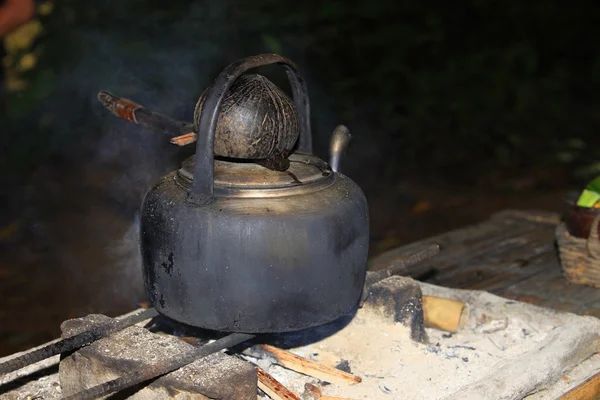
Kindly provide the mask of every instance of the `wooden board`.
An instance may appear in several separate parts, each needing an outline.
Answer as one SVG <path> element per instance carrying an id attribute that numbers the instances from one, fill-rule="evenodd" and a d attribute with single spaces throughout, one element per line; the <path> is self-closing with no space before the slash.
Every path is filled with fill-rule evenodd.
<path id="1" fill-rule="evenodd" d="M 478 224 L 453 231 L 394 249 L 370 260 L 369 269 L 376 270 L 382 268 L 426 245 L 436 243 L 442 247 L 439 255 L 423 264 L 412 276 L 422 281 L 453 288 L 484 290 L 508 298 L 569 312 L 600 317 L 600 288 L 571 284 L 563 277 L 554 240 L 554 231 L 559 221 L 558 215 L 545 212 L 508 210 L 494 215 L 489 219 Z"/>
<path id="2" fill-rule="evenodd" d="M 561 397 L 560 400 L 595 400 L 600 399 L 600 373 L 588 378 L 585 382 L 571 390 Z"/>

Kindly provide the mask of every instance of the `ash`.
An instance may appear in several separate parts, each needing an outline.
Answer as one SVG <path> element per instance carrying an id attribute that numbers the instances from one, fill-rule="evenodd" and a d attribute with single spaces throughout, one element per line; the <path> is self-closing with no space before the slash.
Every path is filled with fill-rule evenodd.
<path id="1" fill-rule="evenodd" d="M 303 392 L 305 383 L 309 382 L 321 387 L 323 395 L 355 399 L 402 399 L 483 398 L 472 395 L 491 375 L 496 377 L 497 393 L 490 398 L 523 399 L 528 393 L 535 398 L 535 393 L 561 380 L 562 375 L 593 354 L 590 338 L 575 338 L 584 328 L 578 324 L 600 326 L 600 321 L 552 311 L 521 303 L 512 302 L 484 292 L 457 291 L 426 285 L 427 294 L 459 299 L 466 302 L 470 308 L 469 321 L 462 330 L 455 334 L 427 328 L 428 343 L 422 344 L 411 340 L 409 329 L 365 308 L 359 310 L 354 317 L 337 324 L 337 331 L 331 325 L 288 337 L 284 344 L 300 343 L 287 349 L 303 357 L 341 369 L 348 370 L 362 378 L 362 382 L 355 384 L 328 383 L 294 372 L 264 360 L 256 360 L 269 374 L 298 395 Z M 571 339 L 584 350 L 574 352 L 557 344 L 557 336 Z M 545 371 L 541 371 L 534 356 L 544 349 L 548 350 L 544 356 L 548 363 Z M 515 365 L 515 378 L 504 373 Z M 522 370 L 532 370 L 528 375 Z M 329 335 L 324 334 L 329 328 Z M 297 341 L 300 336 L 304 341 Z"/>

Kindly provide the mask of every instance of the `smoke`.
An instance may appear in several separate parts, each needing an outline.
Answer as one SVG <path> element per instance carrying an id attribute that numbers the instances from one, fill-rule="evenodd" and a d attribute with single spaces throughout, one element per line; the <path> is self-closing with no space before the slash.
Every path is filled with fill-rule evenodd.
<path id="1" fill-rule="evenodd" d="M 122 36 L 86 32 L 86 40 L 94 50 L 94 57 L 85 63 L 101 63 L 95 67 L 94 84 L 89 84 L 85 93 L 94 96 L 100 89 L 108 89 L 123 97 L 127 97 L 149 108 L 182 120 L 191 121 L 195 100 L 214 77 L 211 72 L 219 66 L 221 54 L 214 36 L 220 34 L 218 26 L 225 27 L 225 4 L 218 5 L 210 1 L 210 13 L 207 6 L 191 4 L 187 18 L 172 23 L 167 37 L 148 47 L 142 42 L 132 43 L 132 47 L 140 47 L 139 54 L 124 45 Z M 84 145 L 95 149 L 95 154 L 88 164 L 90 169 L 97 170 L 109 166 L 116 171 L 104 189 L 122 208 L 129 211 L 129 225 L 120 237 L 109 238 L 106 248 L 108 276 L 103 286 L 102 299 L 112 298 L 116 305 L 142 299 L 144 295 L 141 274 L 141 259 L 139 251 L 139 208 L 144 195 L 161 176 L 174 169 L 184 156 L 183 152 L 169 144 L 165 137 L 145 129 L 117 119 L 94 103 L 95 116 L 105 121 L 103 125 L 108 127 L 99 139 Z M 79 65 L 79 70 L 84 76 L 91 65 Z M 202 32 L 183 32 L 183 27 L 200 29 Z M 227 37 L 222 31 L 221 41 Z"/>
<path id="2" fill-rule="evenodd" d="M 132 223 L 125 233 L 112 245 L 107 247 L 107 251 L 113 260 L 115 270 L 118 272 L 113 284 L 107 287 L 109 293 L 106 294 L 112 298 L 117 297 L 122 301 L 124 297 L 131 300 L 143 298 L 143 283 L 141 271 L 142 262 L 139 244 L 140 213 L 136 212 Z"/>
<path id="3" fill-rule="evenodd" d="M 44 275 L 48 282 L 30 282 L 34 285 L 55 285 L 57 296 L 65 299 L 57 302 L 78 314 L 86 312 L 120 313 L 128 310 L 144 297 L 139 249 L 139 210 L 144 195 L 159 178 L 175 168 L 190 152 L 170 145 L 166 137 L 117 118 L 102 108 L 96 97 L 99 90 L 107 90 L 177 119 L 191 121 L 196 99 L 226 63 L 232 61 L 223 49 L 236 47 L 229 31 L 227 1 L 193 2 L 173 15 L 164 14 L 164 10 L 133 13 L 136 2 L 99 1 L 93 9 L 103 17 L 95 17 L 95 23 L 85 21 L 84 4 L 76 17 L 84 19 L 82 23 L 70 27 L 62 45 L 70 50 L 54 55 L 64 58 L 52 79 L 53 91 L 50 97 L 39 103 L 33 115 L 19 122 L 20 131 L 42 132 L 29 149 L 44 148 L 51 155 L 36 166 L 24 185 L 21 217 L 27 226 L 27 235 L 20 249 L 21 254 L 38 253 L 45 261 Z M 122 9 L 128 7 L 130 15 L 122 15 Z M 63 15 L 69 15 L 69 10 L 62 9 Z"/>
<path id="4" fill-rule="evenodd" d="M 174 169 L 193 149 L 180 149 L 169 144 L 165 137 L 136 125 L 119 119 L 102 108 L 96 97 L 99 90 L 107 90 L 179 120 L 191 121 L 196 99 L 226 65 L 237 59 L 261 52 L 269 52 L 260 39 L 244 36 L 238 20 L 232 18 L 232 4 L 226 1 L 213 0 L 204 2 L 194 2 L 167 16 L 159 11 L 134 9 L 141 2 L 94 1 L 95 22 L 85 21 L 68 29 L 62 45 L 70 50 L 55 57 L 65 57 L 53 78 L 54 91 L 48 99 L 40 103 L 34 116 L 20 122 L 19 131 L 41 132 L 37 145 L 50 151 L 53 157 L 37 166 L 26 181 L 23 218 L 28 226 L 29 235 L 23 242 L 22 253 L 40 253 L 46 262 L 42 274 L 64 300 L 56 302 L 78 314 L 89 312 L 116 314 L 129 310 L 144 297 L 139 249 L 139 211 L 144 195 L 158 179 Z M 326 159 L 329 136 L 337 124 L 330 98 L 315 83 L 306 67 L 309 63 L 301 48 L 291 48 L 283 54 L 299 64 L 308 82 L 312 106 L 313 136 L 317 154 Z"/>

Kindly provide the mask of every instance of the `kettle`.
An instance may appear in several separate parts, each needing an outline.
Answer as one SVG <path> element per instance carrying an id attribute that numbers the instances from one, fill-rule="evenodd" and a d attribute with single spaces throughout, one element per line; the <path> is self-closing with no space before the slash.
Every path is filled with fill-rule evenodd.
<path id="1" fill-rule="evenodd" d="M 331 162 L 327 163 L 312 154 L 309 99 L 305 82 L 293 61 L 275 54 L 263 54 L 236 61 L 223 70 L 198 102 L 195 115 L 196 154 L 183 162 L 179 169 L 161 178 L 149 191 L 143 200 L 140 233 L 144 280 L 149 299 L 158 312 L 176 321 L 200 328 L 228 332 L 262 333 L 294 331 L 326 323 L 345 315 L 359 305 L 366 276 L 369 236 L 369 215 L 367 201 L 359 186 L 339 171 L 340 160 L 350 138 L 347 128 L 340 126 L 335 129 L 331 141 Z M 246 79 L 244 73 L 250 69 L 269 64 L 278 64 L 284 68 L 292 87 L 294 107 L 279 116 L 291 120 L 275 121 L 271 126 L 299 126 L 299 133 L 291 146 L 288 142 L 275 152 L 285 161 L 287 168 L 268 168 L 252 159 L 224 158 L 215 154 L 216 141 L 220 118 L 224 101 L 239 79 Z M 191 124 L 177 124 L 179 132 L 184 132 Z"/>

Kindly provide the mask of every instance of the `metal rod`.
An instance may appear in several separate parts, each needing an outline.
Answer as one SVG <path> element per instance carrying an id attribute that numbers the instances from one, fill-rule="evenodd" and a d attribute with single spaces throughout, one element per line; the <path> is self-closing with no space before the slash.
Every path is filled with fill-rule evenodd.
<path id="1" fill-rule="evenodd" d="M 255 337 L 249 334 L 234 333 L 206 345 L 187 351 L 178 354 L 169 360 L 153 364 L 147 367 L 143 368 L 121 377 L 63 398 L 70 400 L 86 400 L 99 398 L 124 389 L 132 387 L 136 385 L 163 375 L 183 367 L 197 360 L 227 348 L 229 348 Z"/>
<path id="2" fill-rule="evenodd" d="M 103 337 L 150 318 L 156 317 L 158 313 L 153 307 L 120 319 L 112 319 L 108 322 L 94 326 L 83 332 L 48 345 L 32 352 L 24 354 L 0 364 L 0 375 L 12 372 L 64 352 L 69 352 L 91 343 Z"/>
<path id="3" fill-rule="evenodd" d="M 435 244 L 415 253 L 403 260 L 398 261 L 383 270 L 375 271 L 369 271 L 365 280 L 365 289 L 380 281 L 393 275 L 395 275 L 408 272 L 409 268 L 438 254 L 440 250 L 439 244 Z"/>
<path id="4" fill-rule="evenodd" d="M 104 107 L 120 118 L 143 126 L 170 136 L 178 136 L 182 134 L 192 132 L 193 128 L 193 124 L 179 121 L 165 115 L 147 110 L 147 109 L 131 100 L 118 97 L 106 91 L 100 91 L 98 95 L 98 99 Z"/>

